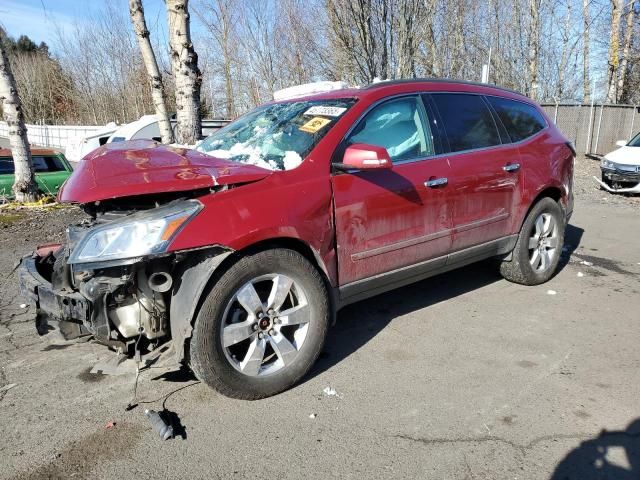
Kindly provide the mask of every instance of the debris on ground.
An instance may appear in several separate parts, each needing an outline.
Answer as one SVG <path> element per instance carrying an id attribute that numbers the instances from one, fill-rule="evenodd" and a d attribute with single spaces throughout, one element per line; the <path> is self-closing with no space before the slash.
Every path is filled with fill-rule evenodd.
<path id="1" fill-rule="evenodd" d="M 144 413 L 149 419 L 153 428 L 154 428 L 159 435 L 162 440 L 166 440 L 174 436 L 173 428 L 171 425 L 167 425 L 157 411 L 147 409 Z"/>
<path id="2" fill-rule="evenodd" d="M 554 290 L 549 289 L 546 293 L 549 295 L 555 295 L 558 293 Z"/>
<path id="3" fill-rule="evenodd" d="M 28 305 L 24 303 L 23 303 L 18 306 L 22 309 L 27 308 Z"/>
<path id="4" fill-rule="evenodd" d="M 105 425 L 105 429 L 112 429 L 116 426 L 116 422 L 114 421 L 110 421 Z"/>
<path id="5" fill-rule="evenodd" d="M 588 261 L 583 260 L 579 263 L 586 266 L 592 266 L 594 265 L 593 262 L 590 262 Z"/>
<path id="6" fill-rule="evenodd" d="M 328 386 L 323 389 L 323 394 L 330 397 L 333 396 L 337 396 L 337 393 L 335 389 L 331 387 Z"/>
<path id="7" fill-rule="evenodd" d="M 578 272 L 577 275 L 579 277 L 584 277 L 584 273 L 582 272 Z"/>
<path id="8" fill-rule="evenodd" d="M 315 413 L 313 413 L 309 415 L 310 420 L 311 419 L 315 419 L 317 416 L 317 414 Z"/>
<path id="9" fill-rule="evenodd" d="M 17 386 L 17 384 L 16 383 L 13 383 L 5 385 L 1 387 L 0 388 L 0 393 L 3 392 L 5 392 Z"/>

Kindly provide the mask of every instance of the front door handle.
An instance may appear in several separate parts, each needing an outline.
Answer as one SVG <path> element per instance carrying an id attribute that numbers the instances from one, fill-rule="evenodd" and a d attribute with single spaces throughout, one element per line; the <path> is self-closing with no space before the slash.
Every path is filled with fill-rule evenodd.
<path id="1" fill-rule="evenodd" d="M 425 182 L 424 183 L 425 186 L 431 188 L 435 188 L 440 186 L 444 186 L 448 184 L 448 179 L 445 177 L 439 177 L 441 178 L 437 178 L 431 179 Z"/>
<path id="2" fill-rule="evenodd" d="M 511 164 L 511 163 L 502 167 L 504 171 L 509 172 L 515 172 L 519 170 L 520 168 L 520 164 L 516 163 Z"/>

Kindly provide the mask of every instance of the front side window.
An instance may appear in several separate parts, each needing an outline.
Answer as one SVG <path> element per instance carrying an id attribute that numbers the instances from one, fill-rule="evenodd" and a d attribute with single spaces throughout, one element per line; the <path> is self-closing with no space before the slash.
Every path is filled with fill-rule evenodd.
<path id="1" fill-rule="evenodd" d="M 425 125 L 422 118 L 421 106 L 417 97 L 405 97 L 386 102 L 374 108 L 363 118 L 347 140 L 348 145 L 359 143 L 374 145 L 386 148 L 393 161 L 421 158 L 434 154 L 433 138 L 430 132 L 425 130 Z"/>
<path id="2" fill-rule="evenodd" d="M 35 172 L 47 172 L 50 170 L 45 158 L 41 156 L 34 156 L 32 157 L 33 167 Z"/>
<path id="3" fill-rule="evenodd" d="M 517 142 L 530 137 L 545 128 L 546 124 L 542 116 L 534 106 L 528 104 L 499 97 L 487 97 L 487 99 L 495 110 L 513 142 Z"/>
<path id="4" fill-rule="evenodd" d="M 46 159 L 48 163 L 50 171 L 64 171 L 65 167 L 61 159 L 57 156 L 51 156 Z"/>
<path id="5" fill-rule="evenodd" d="M 455 93 L 435 93 L 431 95 L 438 109 L 443 121 L 451 152 L 455 152 L 495 146 L 501 144 L 500 137 L 495 123 L 488 107 L 479 95 Z"/>
<path id="6" fill-rule="evenodd" d="M 355 103 L 355 99 L 330 99 L 332 100 L 292 101 L 262 106 L 245 115 L 208 137 L 196 149 L 218 158 L 222 158 L 259 166 L 271 170 L 289 170 L 297 167 L 344 113 Z"/>

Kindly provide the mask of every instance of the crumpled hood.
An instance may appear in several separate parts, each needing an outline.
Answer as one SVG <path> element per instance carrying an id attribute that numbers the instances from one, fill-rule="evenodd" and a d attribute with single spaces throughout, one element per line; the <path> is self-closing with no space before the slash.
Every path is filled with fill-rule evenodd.
<path id="1" fill-rule="evenodd" d="M 256 181 L 271 175 L 271 171 L 256 166 L 215 158 L 191 149 L 169 147 L 150 140 L 133 140 L 135 141 L 109 143 L 93 151 L 80 161 L 70 178 L 65 183 L 59 193 L 58 199 L 62 202 L 87 203 L 114 198 L 169 192 L 186 191 L 222 185 L 228 185 Z"/>
<path id="2" fill-rule="evenodd" d="M 633 147 L 625 146 L 620 148 L 605 155 L 605 158 L 610 161 L 626 165 L 640 165 L 640 147 Z"/>

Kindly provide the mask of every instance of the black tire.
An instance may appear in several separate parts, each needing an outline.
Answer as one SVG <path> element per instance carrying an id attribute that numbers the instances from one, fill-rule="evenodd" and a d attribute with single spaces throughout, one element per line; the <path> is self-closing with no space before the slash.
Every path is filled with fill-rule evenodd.
<path id="1" fill-rule="evenodd" d="M 280 393 L 297 383 L 313 365 L 321 351 L 325 340 L 330 318 L 329 297 L 325 284 L 318 271 L 301 254 L 292 250 L 279 248 L 262 251 L 242 257 L 225 272 L 215 283 L 207 295 L 197 316 L 190 345 L 190 365 L 197 378 L 222 394 L 229 397 L 250 400 L 259 399 Z M 225 310 L 236 294 L 244 285 L 256 278 L 273 273 L 285 275 L 294 280 L 302 289 L 311 310 L 309 324 L 305 339 L 292 362 L 271 374 L 263 376 L 248 376 L 235 368 L 225 354 L 225 349 L 222 342 L 222 332 Z"/>
<path id="2" fill-rule="evenodd" d="M 564 242 L 565 226 L 565 220 L 563 211 L 559 204 L 551 198 L 545 197 L 538 201 L 529 212 L 523 224 L 510 260 L 500 263 L 500 273 L 506 279 L 515 283 L 532 286 L 546 282 L 555 274 Z M 529 239 L 534 234 L 536 219 L 543 214 L 550 214 L 555 221 L 558 228 L 557 239 L 558 246 L 553 253 L 548 267 L 542 271 L 534 269 L 530 262 L 530 256 L 532 252 L 529 248 Z"/>

